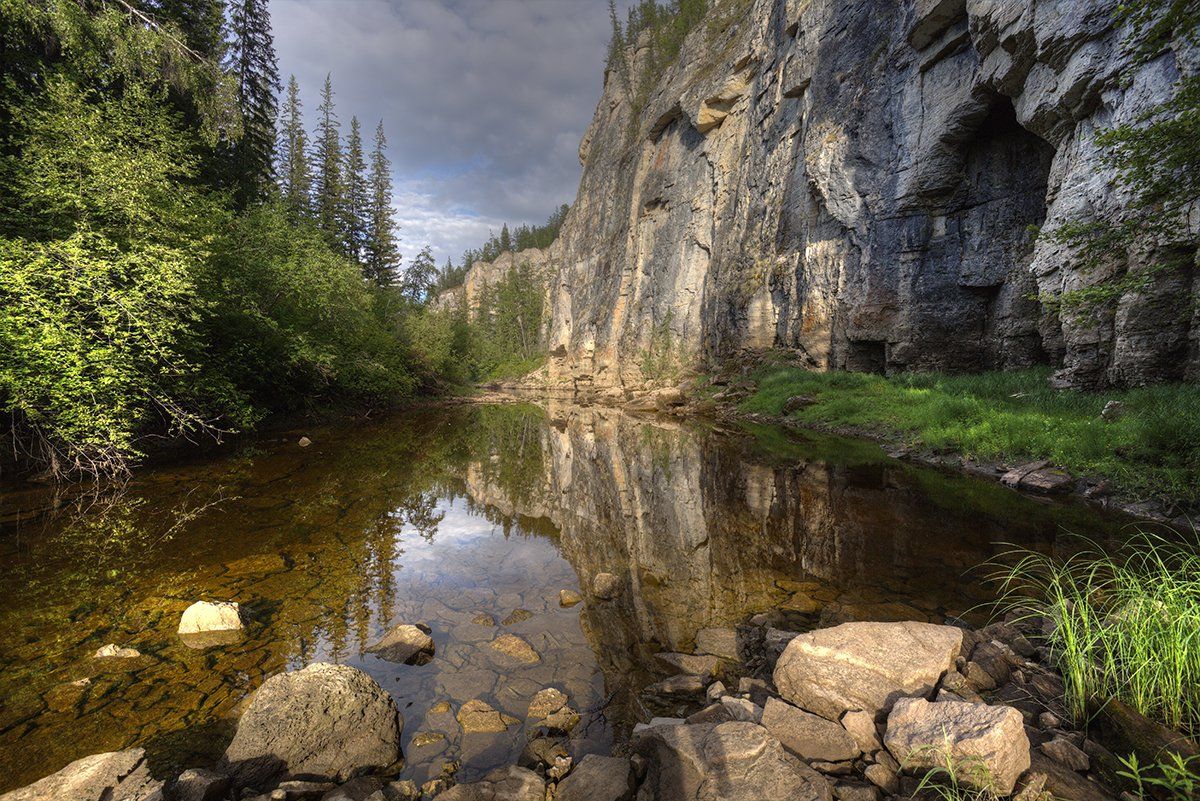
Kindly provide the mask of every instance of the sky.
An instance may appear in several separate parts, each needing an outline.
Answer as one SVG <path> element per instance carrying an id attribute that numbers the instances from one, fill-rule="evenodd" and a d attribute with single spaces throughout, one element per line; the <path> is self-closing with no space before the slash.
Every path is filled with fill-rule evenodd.
<path id="1" fill-rule="evenodd" d="M 321 86 L 328 71 L 332 76 L 337 112 L 346 133 L 351 115 L 358 115 L 368 147 L 377 122 L 382 119 L 389 143 L 402 252 L 406 263 L 427 243 L 441 265 L 449 255 L 457 262 L 465 249 L 481 245 L 491 229 L 499 233 L 501 224 L 540 223 L 560 204 L 573 202 L 580 172 L 578 146 L 602 90 L 603 66 L 610 29 L 607 0 L 272 0 L 270 7 L 282 82 L 294 73 L 300 85 L 308 130 L 313 130 Z"/>

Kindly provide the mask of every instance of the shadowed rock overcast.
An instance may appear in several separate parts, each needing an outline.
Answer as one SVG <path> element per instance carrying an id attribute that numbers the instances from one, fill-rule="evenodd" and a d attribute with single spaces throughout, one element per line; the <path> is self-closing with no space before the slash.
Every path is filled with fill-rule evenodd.
<path id="1" fill-rule="evenodd" d="M 345 128 L 356 113 L 368 133 L 382 116 L 390 144 L 403 253 L 408 261 L 425 243 L 431 244 L 440 263 L 478 245 L 503 223 L 540 222 L 559 204 L 573 201 L 579 175 L 578 146 L 602 87 L 604 57 L 610 29 L 605 0 L 378 0 L 273 0 L 271 8 L 281 76 L 294 74 L 300 83 L 310 129 L 326 70 L 332 73 L 338 115 Z"/>

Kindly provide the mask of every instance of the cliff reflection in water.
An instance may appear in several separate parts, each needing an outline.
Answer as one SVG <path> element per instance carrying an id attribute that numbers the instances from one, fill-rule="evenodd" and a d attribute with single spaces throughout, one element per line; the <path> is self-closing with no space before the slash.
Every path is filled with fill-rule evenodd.
<path id="1" fill-rule="evenodd" d="M 501 734 L 461 733 L 452 711 L 477 696 L 512 718 L 523 718 L 532 694 L 549 684 L 564 689 L 585 720 L 574 732 L 575 751 L 606 750 L 646 713 L 637 691 L 660 676 L 653 653 L 690 649 L 700 628 L 733 625 L 760 611 L 782 608 L 797 628 L 855 619 L 945 618 L 987 600 L 987 586 L 967 571 L 1000 551 L 997 541 L 1052 544 L 1062 529 L 1099 535 L 1105 522 L 1077 508 L 1035 503 L 995 486 L 888 461 L 875 447 L 837 438 L 789 435 L 767 428 L 720 432 L 710 425 L 644 419 L 601 408 L 505 406 L 420 412 L 379 423 L 308 431 L 314 446 L 299 450 L 291 437 L 243 447 L 237 456 L 142 472 L 123 492 L 70 498 L 25 488 L 0 495 L 0 621 L 0 791 L 27 783 L 85 754 L 140 744 L 171 765 L 203 764 L 223 748 L 239 703 L 269 675 L 316 660 L 347 662 L 368 672 L 395 696 L 405 717 L 406 773 L 422 780 L 456 757 L 466 780 L 519 753 L 527 732 L 518 722 Z M 194 599 L 234 599 L 247 607 L 251 623 L 244 642 L 203 651 L 186 648 L 174 634 L 179 613 Z M 432 626 L 438 654 L 427 666 L 396 666 L 364 651 L 391 624 L 419 621 Z M 602 570 L 621 576 L 625 590 L 613 601 L 560 608 L 558 590 L 584 587 Z M 539 655 L 536 664 L 516 662 L 488 645 L 505 631 L 523 637 Z M 108 642 L 135 647 L 144 655 L 133 660 L 93 659 L 95 650 Z"/>

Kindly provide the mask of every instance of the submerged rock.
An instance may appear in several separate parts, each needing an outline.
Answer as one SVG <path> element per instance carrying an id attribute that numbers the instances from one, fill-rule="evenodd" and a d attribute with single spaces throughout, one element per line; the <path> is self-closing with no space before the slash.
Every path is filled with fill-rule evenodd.
<path id="1" fill-rule="evenodd" d="M 994 789 L 1001 795 L 1010 795 L 1019 776 L 1030 767 L 1030 746 L 1021 712 L 1010 707 L 960 702 L 930 702 L 923 699 L 902 699 L 896 703 L 888 718 L 884 741 L 889 751 L 898 759 L 906 770 L 919 770 L 947 765 L 948 761 L 955 766 L 961 783 L 979 790 Z"/>
<path id="2" fill-rule="evenodd" d="M 559 603 L 561 607 L 570 607 L 579 603 L 583 600 L 581 594 L 575 590 L 563 589 L 559 593 Z"/>
<path id="3" fill-rule="evenodd" d="M 774 682 L 783 698 L 795 705 L 836 722 L 846 711 L 863 710 L 875 715 L 885 711 L 900 697 L 931 695 L 944 673 L 953 668 L 963 643 L 963 631 L 955 627 L 913 622 L 882 623 L 854 622 L 798 635 L 788 643 L 774 670 Z"/>
<path id="4" fill-rule="evenodd" d="M 236 786 L 262 787 L 286 778 L 346 780 L 361 772 L 389 768 L 399 759 L 402 720 L 391 696 L 366 674 L 350 666 L 316 663 L 301 670 L 272 676 L 252 696 L 248 707 L 238 723 L 236 733 L 220 762 L 219 770 L 230 774 Z"/>
<path id="5" fill-rule="evenodd" d="M 528 707 L 527 717 L 532 720 L 541 720 L 562 709 L 568 701 L 568 696 L 556 688 L 551 687 L 542 690 L 535 694 Z"/>
<path id="6" fill-rule="evenodd" d="M 239 631 L 244 628 L 239 604 L 232 602 L 217 602 L 197 601 L 187 608 L 181 617 L 178 629 L 180 635 L 214 632 Z"/>
<path id="7" fill-rule="evenodd" d="M 127 659 L 137 658 L 142 656 L 141 652 L 134 648 L 130 647 L 121 647 L 110 643 L 100 648 L 93 654 L 93 658 L 102 659 L 108 659 L 112 658 Z"/>
<path id="8" fill-rule="evenodd" d="M 0 801 L 161 801 L 163 784 L 152 777 L 142 748 L 132 748 L 127 750 L 91 755 L 74 761 L 61 770 L 28 786 L 0 795 Z"/>
<path id="9" fill-rule="evenodd" d="M 431 636 L 431 629 L 427 625 L 419 624 L 402 624 L 392 627 L 376 642 L 365 649 L 367 653 L 373 654 L 384 660 L 409 665 L 424 665 L 432 660 L 435 652 L 435 644 Z"/>
<path id="10" fill-rule="evenodd" d="M 503 633 L 488 645 L 494 650 L 519 663 L 526 664 L 532 664 L 540 662 L 540 657 L 528 642 L 519 636 L 509 633 Z"/>
<path id="11" fill-rule="evenodd" d="M 503 732 L 510 726 L 519 723 L 517 719 L 498 711 L 485 702 L 479 699 L 472 699 L 463 704 L 457 714 L 456 718 L 464 733 L 490 733 Z"/>
<path id="12" fill-rule="evenodd" d="M 691 801 L 695 799 L 721 799 L 725 801 L 832 801 L 831 783 L 790 753 L 761 726 L 747 722 L 727 722 L 716 725 L 651 726 L 640 731 L 633 740 L 635 750 L 650 761 L 650 768 L 644 784 L 658 801 Z"/>

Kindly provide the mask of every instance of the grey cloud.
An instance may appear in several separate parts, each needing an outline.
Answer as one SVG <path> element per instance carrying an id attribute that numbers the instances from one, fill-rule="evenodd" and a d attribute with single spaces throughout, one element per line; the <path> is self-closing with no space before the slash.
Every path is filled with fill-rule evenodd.
<path id="1" fill-rule="evenodd" d="M 609 25 L 605 0 L 273 0 L 272 15 L 282 75 L 294 73 L 301 84 L 310 129 L 325 72 L 332 72 L 339 115 L 344 123 L 357 114 L 368 132 L 381 117 L 390 140 L 405 253 L 414 253 L 427 241 L 441 260 L 476 244 L 502 222 L 541 222 L 556 205 L 573 200 L 579 174 L 577 146 L 599 96 Z"/>

